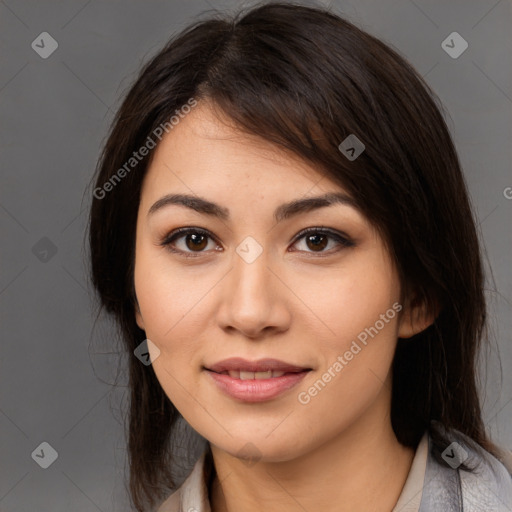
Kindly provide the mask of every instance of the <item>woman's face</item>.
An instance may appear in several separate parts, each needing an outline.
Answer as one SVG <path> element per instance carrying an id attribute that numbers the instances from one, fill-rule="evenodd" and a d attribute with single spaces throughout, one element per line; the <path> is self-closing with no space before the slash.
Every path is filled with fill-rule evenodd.
<path id="1" fill-rule="evenodd" d="M 342 188 L 322 175 L 310 165 L 261 140 L 244 135 L 219 121 L 205 103 L 199 103 L 158 145 L 144 181 L 138 215 L 136 240 L 135 285 L 138 303 L 137 322 L 160 352 L 151 349 L 154 371 L 165 393 L 191 426 L 214 445 L 233 455 L 248 450 L 267 461 L 290 460 L 356 429 L 380 428 L 389 418 L 391 379 L 390 368 L 400 328 L 397 312 L 401 309 L 399 279 L 381 238 L 354 206 Z M 329 194 L 341 194 L 347 197 L 328 206 L 300 202 Z M 191 198 L 179 204 L 163 197 L 179 194 Z M 178 228 L 190 228 L 190 232 L 172 236 Z M 314 228 L 310 234 L 299 235 L 306 228 Z"/>

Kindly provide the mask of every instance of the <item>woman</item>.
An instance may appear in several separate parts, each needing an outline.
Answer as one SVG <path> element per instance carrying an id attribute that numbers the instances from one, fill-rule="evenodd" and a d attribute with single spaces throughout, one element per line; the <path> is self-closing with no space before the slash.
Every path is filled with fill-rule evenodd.
<path id="1" fill-rule="evenodd" d="M 479 244 L 474 219 L 456 151 L 433 92 L 412 67 L 392 49 L 334 14 L 316 8 L 269 2 L 231 19 L 212 19 L 194 24 L 176 37 L 146 65 L 118 111 L 97 170 L 90 221 L 91 275 L 103 306 L 117 321 L 130 357 L 131 402 L 129 424 L 130 492 L 137 511 L 162 502 L 159 511 L 307 510 L 368 511 L 512 510 L 512 480 L 505 454 L 486 436 L 476 385 L 476 358 L 483 338 L 486 315 Z M 208 442 L 188 479 L 177 490 L 172 471 L 177 459 L 177 427 L 181 417 Z"/>

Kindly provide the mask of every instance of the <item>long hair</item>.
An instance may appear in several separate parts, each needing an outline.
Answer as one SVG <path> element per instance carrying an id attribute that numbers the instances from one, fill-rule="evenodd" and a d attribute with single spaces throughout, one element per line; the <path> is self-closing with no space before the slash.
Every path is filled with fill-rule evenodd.
<path id="1" fill-rule="evenodd" d="M 498 451 L 485 432 L 477 389 L 477 358 L 485 330 L 486 313 L 481 255 L 474 217 L 457 153 L 443 116 L 441 102 L 420 75 L 397 51 L 340 17 L 323 9 L 272 1 L 230 17 L 217 15 L 194 23 L 171 39 L 143 68 L 117 112 L 98 163 L 89 226 L 92 281 L 104 310 L 114 316 L 128 354 L 130 399 L 128 448 L 130 467 L 130 496 L 139 512 L 160 499 L 174 487 L 170 469 L 177 459 L 170 443 L 180 416 L 162 389 L 151 366 L 142 365 L 132 352 L 147 337 L 135 322 L 134 263 L 135 229 L 142 182 L 151 158 L 151 153 L 129 168 L 126 163 L 186 102 L 208 100 L 242 130 L 293 152 L 312 164 L 354 196 L 360 210 L 380 232 L 397 268 L 405 302 L 412 304 L 422 301 L 436 316 L 435 323 L 409 340 L 399 339 L 394 359 L 391 416 L 393 429 L 400 443 L 414 448 L 432 421 L 464 433 L 492 454 Z M 350 135 L 355 135 L 366 147 L 356 160 L 350 160 L 338 147 Z M 433 439 L 440 445 L 443 438 L 437 431 Z"/>

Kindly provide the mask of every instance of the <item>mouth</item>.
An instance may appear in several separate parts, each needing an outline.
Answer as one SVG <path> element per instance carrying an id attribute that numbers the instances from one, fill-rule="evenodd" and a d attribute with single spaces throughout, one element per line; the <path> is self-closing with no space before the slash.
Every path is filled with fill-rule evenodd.
<path id="1" fill-rule="evenodd" d="M 210 377 L 217 388 L 232 398 L 245 402 L 262 402 L 275 398 L 299 383 L 312 369 L 288 363 L 274 359 L 264 359 L 252 362 L 241 358 L 231 358 L 202 368 Z"/>
<path id="2" fill-rule="evenodd" d="M 239 357 L 235 357 L 220 361 L 204 368 L 219 374 L 229 374 L 234 378 L 239 378 L 243 380 L 247 380 L 257 378 L 261 379 L 265 378 L 278 377 L 286 373 L 296 373 L 304 371 L 311 370 L 311 368 L 288 363 L 280 360 L 268 358 L 255 361 L 249 361 Z"/>

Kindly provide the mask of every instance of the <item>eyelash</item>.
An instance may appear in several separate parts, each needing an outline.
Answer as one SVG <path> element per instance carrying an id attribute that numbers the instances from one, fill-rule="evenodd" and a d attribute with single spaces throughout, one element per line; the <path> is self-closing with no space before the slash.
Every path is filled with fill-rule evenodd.
<path id="1" fill-rule="evenodd" d="M 167 235 L 159 244 L 171 252 L 179 254 L 187 258 L 195 258 L 205 254 L 205 251 L 190 252 L 177 249 L 170 244 L 176 240 L 188 234 L 198 234 L 207 236 L 217 243 L 219 242 L 207 231 L 201 228 L 186 227 L 176 229 Z M 310 234 L 316 234 L 325 235 L 335 240 L 343 248 L 353 247 L 356 244 L 348 238 L 332 230 L 321 227 L 310 227 L 299 232 L 293 240 L 293 245 L 306 236 Z M 298 251 L 301 252 L 306 252 L 310 254 L 314 254 L 319 257 L 325 257 L 334 253 L 330 252 L 320 252 L 316 253 L 313 251 Z M 342 249 L 337 249 L 336 253 Z"/>

